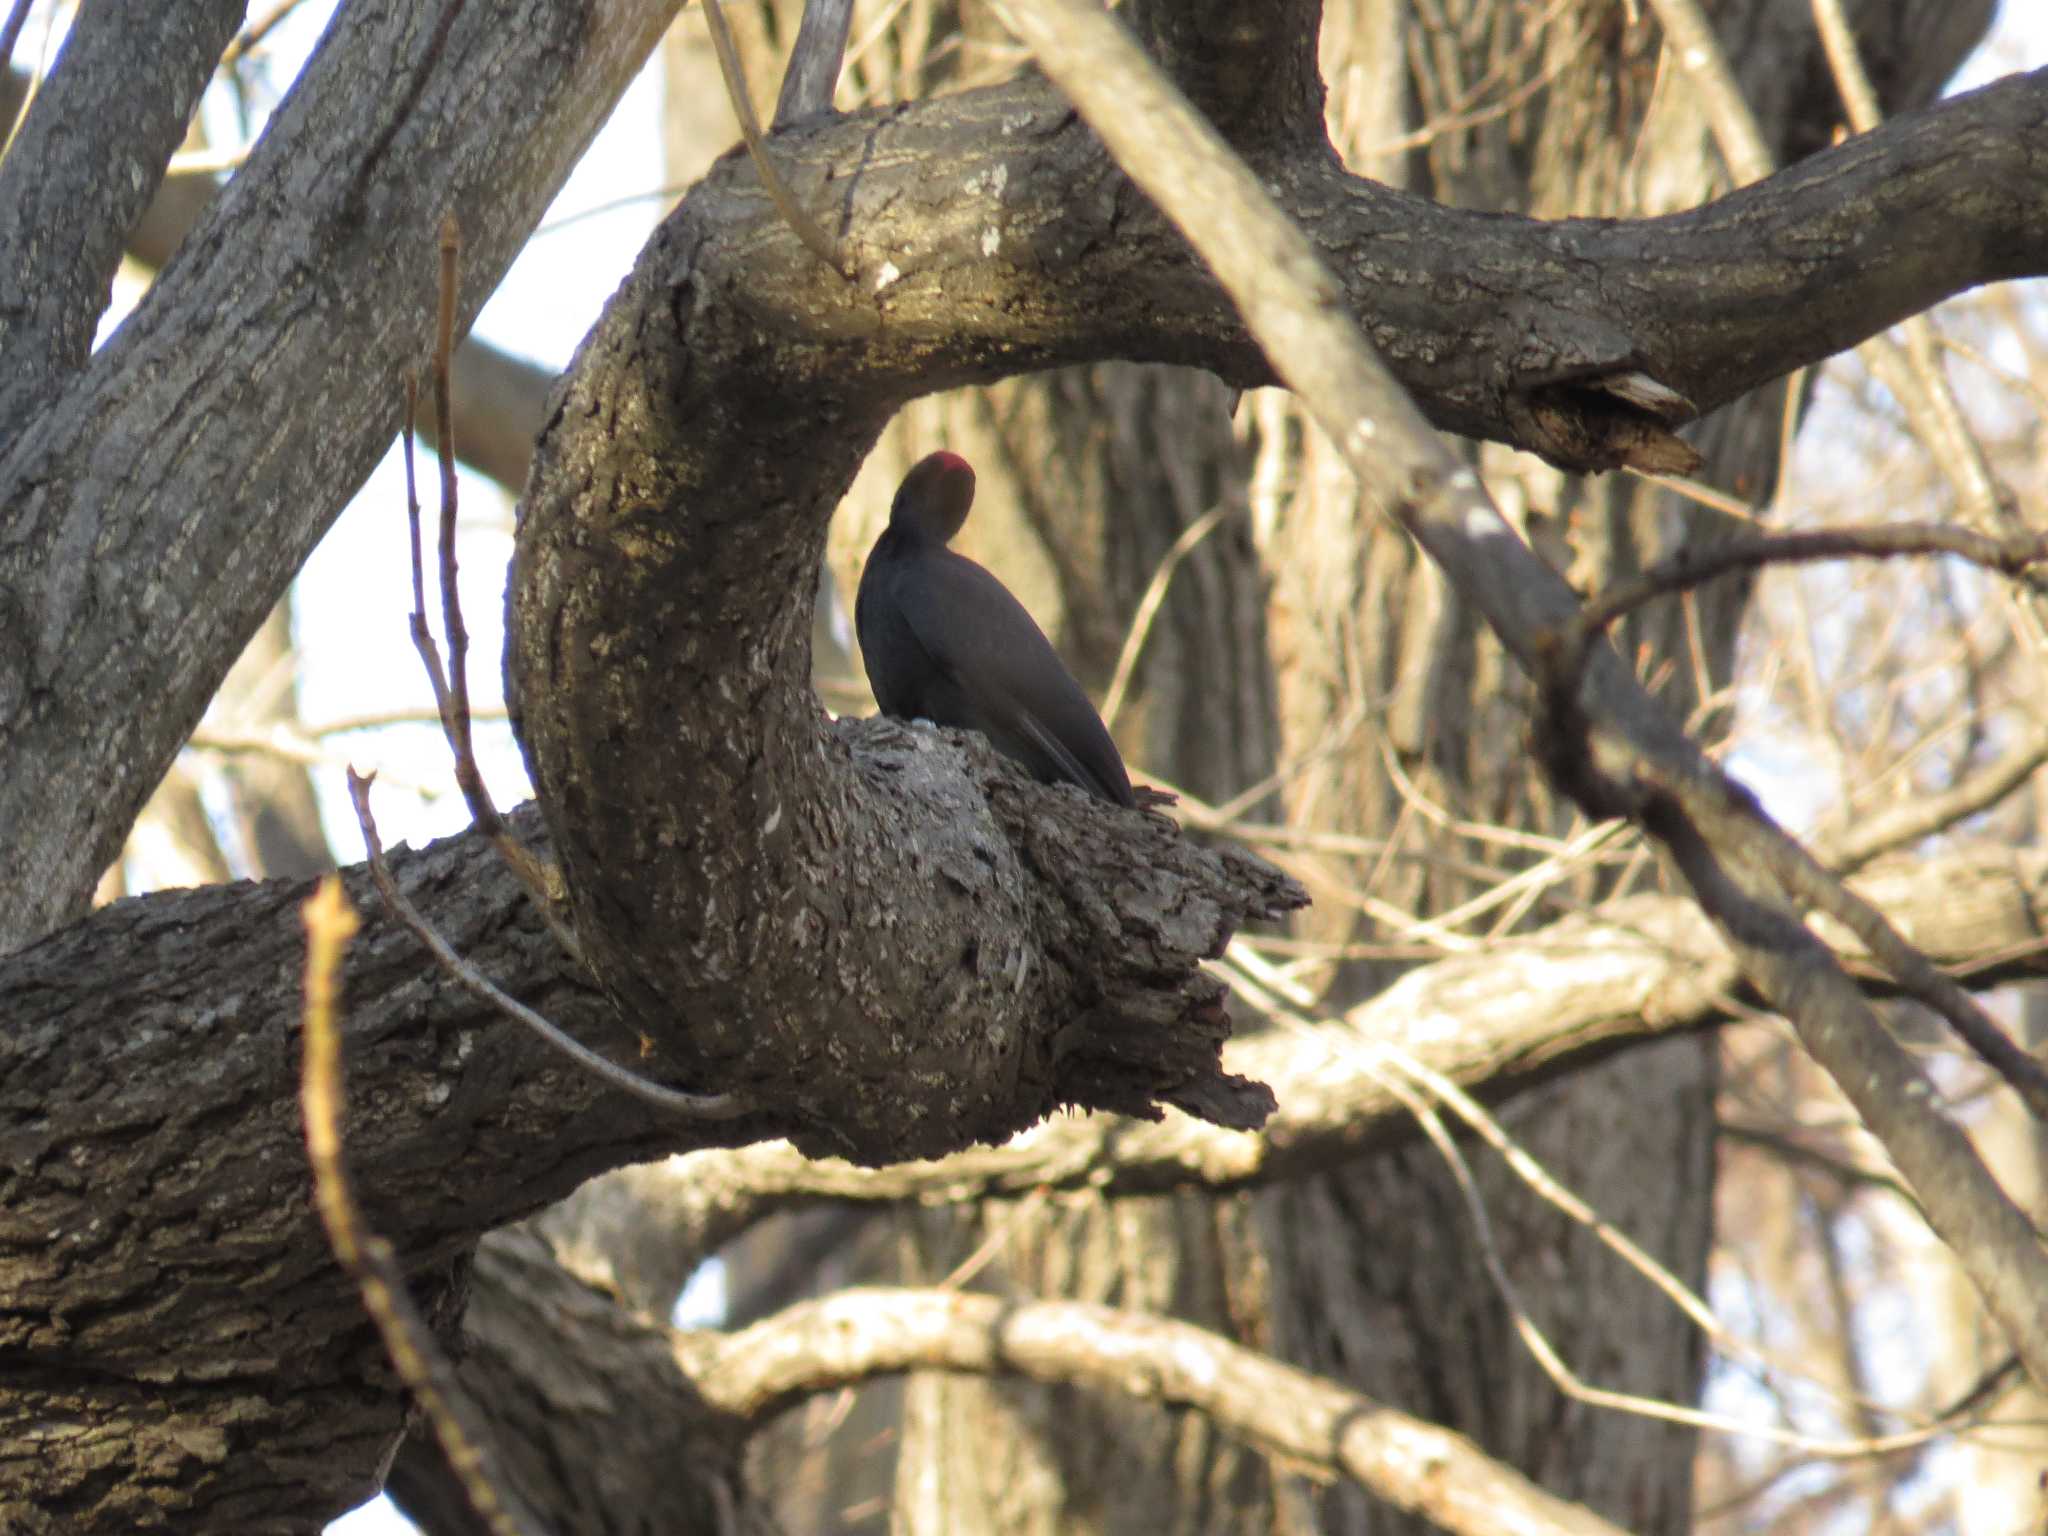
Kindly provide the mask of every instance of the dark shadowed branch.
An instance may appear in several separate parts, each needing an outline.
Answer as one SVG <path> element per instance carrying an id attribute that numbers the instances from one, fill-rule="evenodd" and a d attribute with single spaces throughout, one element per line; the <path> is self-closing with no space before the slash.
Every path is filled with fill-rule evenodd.
<path id="1" fill-rule="evenodd" d="M 1231 1132 L 1178 1116 L 1153 1125 L 1102 1116 L 1063 1116 L 1045 1121 L 1003 1145 L 875 1170 L 802 1155 L 783 1143 L 702 1152 L 609 1174 L 542 1218 L 550 1240 L 584 1273 L 600 1272 L 637 1306 L 663 1312 L 695 1264 L 760 1219 L 820 1201 L 934 1203 L 1012 1196 L 1043 1188 L 1137 1195 L 1192 1185 L 1222 1191 L 1303 1176 L 1415 1140 L 1416 1124 L 1377 1068 L 1377 1051 L 1388 1046 L 1492 1103 L 1674 1030 L 1720 1026 L 1760 1003 L 1706 917 L 1683 897 L 1637 896 L 1552 925 L 1537 934 L 1417 968 L 1336 1023 L 1233 1041 L 1224 1055 L 1230 1069 L 1272 1085 L 1280 1108 L 1258 1133 Z M 1970 972 L 1974 986 L 2048 974 L 2048 929 L 2042 922 L 2048 855 L 1981 846 L 1868 875 L 1858 889 L 1892 912 L 1941 963 Z M 1879 975 L 1866 978 L 1876 996 L 1892 995 Z M 1990 967 L 1975 966 L 1972 954 L 1998 956 Z"/>
<path id="2" fill-rule="evenodd" d="M 2023 581 L 2038 592 L 2048 580 L 2040 568 L 2048 558 L 2048 534 L 2022 533 L 2000 537 L 1942 524 L 1883 524 L 1748 535 L 1703 549 L 1691 547 L 1632 578 L 1589 597 L 1573 627 L 1586 642 L 1605 633 L 1618 620 L 1655 599 L 1688 590 L 1727 574 L 1773 565 L 1849 559 L 1886 559 L 1907 556 L 1952 556 Z"/>
<path id="3" fill-rule="evenodd" d="M 458 984 L 609 1087 L 632 1096 L 657 1109 L 697 1119 L 733 1119 L 747 1108 L 735 1095 L 692 1093 L 664 1087 L 644 1078 L 581 1044 L 543 1016 L 506 994 L 456 951 L 419 913 L 399 889 L 388 868 L 369 800 L 371 780 L 350 770 L 348 777 L 349 789 L 368 854 L 368 869 L 386 909 L 409 930 Z"/>

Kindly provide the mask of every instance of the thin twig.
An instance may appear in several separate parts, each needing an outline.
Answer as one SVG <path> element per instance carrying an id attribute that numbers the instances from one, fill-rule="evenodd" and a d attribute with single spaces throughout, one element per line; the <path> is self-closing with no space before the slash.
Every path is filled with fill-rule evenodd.
<path id="1" fill-rule="evenodd" d="M 440 725 L 439 711 L 415 707 L 402 707 L 385 710 L 377 710 L 315 722 L 302 722 L 298 728 L 305 737 L 318 739 L 335 735 L 380 730 L 412 725 Z M 472 720 L 503 722 L 509 719 L 509 712 L 502 705 L 488 706 L 472 708 Z"/>
<path id="2" fill-rule="evenodd" d="M 1524 1344 L 1554 1385 L 1568 1397 L 1596 1406 L 1648 1418 L 1791 1446 L 1815 1457 L 1833 1460 L 1858 1459 L 1894 1453 L 1954 1432 L 1954 1424 L 1924 1424 L 1889 1435 L 1830 1440 L 1748 1422 L 1670 1402 L 1593 1386 L 1580 1377 L 1557 1351 L 1520 1298 L 1498 1250 L 1484 1200 L 1457 1144 L 1427 1103 L 1408 1105 L 1452 1172 L 1469 1214 L 1484 1262 Z M 1681 1307 L 1698 1325 L 1705 1304 L 1643 1254 L 1656 1273 L 1635 1265 L 1670 1297 L 1684 1296 L 1692 1304 Z M 1592 1229 L 1611 1250 L 1621 1235 L 1580 1205 L 1583 1216 L 1563 1206 L 1576 1219 L 1592 1218 Z M 1714 1325 L 1708 1313 L 1708 1332 L 1725 1346 L 1736 1342 L 1738 1354 L 1761 1354 Z M 1553 1183 L 1550 1188 L 1576 1204 L 1576 1198 Z M 1670 1287 L 1658 1282 L 1659 1274 L 1669 1277 Z M 1821 1385 L 1801 1372 L 1810 1387 Z M 1530 1174 L 1519 1167 L 1515 1169 L 1527 1180 Z"/>
<path id="3" fill-rule="evenodd" d="M 1828 1395 L 1864 1406 L 1883 1406 L 1841 1394 L 1722 1327 L 1703 1298 L 1556 1178 L 1463 1089 L 1404 1050 L 1382 1043 L 1367 1043 L 1329 1026 L 1334 1021 L 1297 1011 L 1309 1001 L 1296 992 L 1288 1003 L 1286 983 L 1251 961 L 1251 974 L 1232 976 L 1233 986 L 1285 1030 L 1320 1050 L 1334 1049 L 1366 1071 L 1406 1108 L 1443 1159 L 1460 1189 L 1491 1278 L 1533 1358 L 1564 1394 L 1612 1411 L 1788 1445 L 1820 1458 L 1839 1460 L 1889 1454 L 1953 1431 L 1955 1424 L 1943 1418 L 1886 1436 L 1824 1438 L 1768 1427 L 1662 1400 L 1593 1386 L 1571 1369 L 1524 1306 L 1496 1246 L 1484 1199 L 1462 1153 L 1424 1094 L 1452 1110 L 1536 1194 L 1581 1226 L 1673 1303 L 1688 1320 L 1727 1355 L 1793 1376 Z M 1244 966 L 1248 957 L 1238 942 L 1232 941 L 1229 960 Z"/>
<path id="4" fill-rule="evenodd" d="M 1883 336 L 1872 337 L 1857 352 L 1893 394 L 1914 424 L 1915 433 L 1979 526 L 1989 526 L 2002 510 L 1995 482 L 1948 384 L 1931 357 L 1931 323 L 1918 315 L 1904 324 L 1908 344 L 1901 348 Z M 1697 0 L 1649 0 L 1665 30 L 1669 49 L 1703 101 L 1715 140 L 1737 186 L 1762 180 L 1775 170 L 1774 158 L 1712 27 Z"/>
<path id="5" fill-rule="evenodd" d="M 451 398 L 451 375 L 460 243 L 459 225 L 451 212 L 441 222 L 438 245 L 440 263 L 436 330 L 432 370 L 440 484 L 439 572 L 451 711 L 445 720 L 456 752 L 456 772 L 479 826 L 494 838 L 503 831 L 496 810 L 484 789 L 473 751 L 467 675 L 468 635 L 461 611 L 457 559 L 458 485 Z"/>
<path id="6" fill-rule="evenodd" d="M 2048 535 L 2024 534 L 2004 538 L 1939 524 L 1899 524 L 1753 535 L 1704 551 L 1682 553 L 1587 601 L 1556 647 L 1557 675 L 1547 686 L 1555 702 L 1574 691 L 1591 644 L 1620 617 L 1658 596 L 1697 585 L 1716 576 L 1769 563 L 1930 554 L 1953 555 L 2038 585 L 2040 564 L 2048 559 Z M 1753 807 L 1725 794 L 1726 827 L 1749 831 L 1754 856 L 1766 862 L 1787 893 L 1845 925 L 1907 992 L 1945 1019 L 1972 1050 L 2019 1094 L 2034 1115 L 2048 1120 L 2048 1067 L 2013 1042 L 1968 993 L 1903 938 L 1876 908 L 1848 890 L 1819 861 L 1784 835 L 1768 835 Z"/>
<path id="7" fill-rule="evenodd" d="M 1944 524 L 1899 523 L 1752 534 L 1710 547 L 1685 550 L 1589 598 L 1575 621 L 1578 634 L 1565 640 L 1567 665 L 1574 649 L 1582 658 L 1585 646 L 1626 615 L 1656 598 L 1695 587 L 1724 575 L 1767 565 L 1842 559 L 1882 559 L 1926 555 L 1950 555 L 2023 581 L 2039 590 L 2048 590 L 2048 534 L 2022 533 L 2001 537 Z"/>
<path id="8" fill-rule="evenodd" d="M 1177 569 L 1192 552 L 1233 509 L 1228 503 L 1211 509 L 1181 532 L 1158 563 L 1130 623 L 1101 712 L 1105 726 L 1113 729 L 1142 652 Z"/>
<path id="9" fill-rule="evenodd" d="M 301 1104 L 317 1209 L 337 1260 L 356 1285 L 396 1372 L 426 1414 L 461 1486 L 491 1536 L 534 1536 L 541 1528 L 507 1488 L 480 1420 L 455 1381 L 454 1372 L 413 1303 L 390 1243 L 368 1227 L 352 1193 L 343 1148 L 343 1067 L 336 1001 L 341 957 L 360 924 L 338 877 L 329 875 L 302 908 L 308 939 L 305 987 Z"/>
<path id="10" fill-rule="evenodd" d="M 2038 720 L 2012 748 L 1964 780 L 1934 794 L 1917 793 L 1896 807 L 1859 818 L 1849 831 L 1820 843 L 1817 852 L 1838 874 L 1851 873 L 1882 854 L 1933 835 L 1997 803 L 2025 783 L 2048 759 L 2048 719 Z"/>
<path id="11" fill-rule="evenodd" d="M 1846 1188 L 1882 1191 L 1898 1199 L 1917 1213 L 1921 1205 L 1914 1193 L 1889 1169 L 1861 1164 L 1825 1151 L 1782 1132 L 1734 1121 L 1724 1116 L 1716 1123 L 1716 1135 L 1731 1143 L 1750 1146 L 1788 1165 L 1819 1172 Z"/>
<path id="12" fill-rule="evenodd" d="M 1756 507 L 1749 502 L 1692 478 L 1657 473 L 1625 466 L 1623 471 L 1635 478 L 1722 514 L 1750 523 L 1759 524 L 1764 520 Z"/>
<path id="13" fill-rule="evenodd" d="M 1812 14 L 1851 127 L 1857 133 L 1867 132 L 1880 124 L 1882 113 L 1875 90 L 1861 62 L 1852 28 L 1838 0 L 1812 0 Z"/>
<path id="14" fill-rule="evenodd" d="M 705 17 L 731 103 L 750 155 L 767 195 L 805 247 L 845 280 L 852 281 L 834 243 L 798 201 L 770 160 L 738 55 L 718 0 L 704 0 Z"/>
<path id="15" fill-rule="evenodd" d="M 306 0 L 280 0 L 272 9 L 256 21 L 247 25 L 229 44 L 222 54 L 221 67 L 229 70 L 262 42 L 274 28 L 303 4 Z"/>
<path id="16" fill-rule="evenodd" d="M 748 1107 L 733 1094 L 705 1094 L 672 1089 L 643 1078 L 583 1045 L 533 1009 L 509 996 L 462 958 L 401 893 L 389 869 L 368 799 L 372 779 L 349 771 L 349 789 L 367 849 L 371 876 L 386 906 L 429 951 L 449 975 L 470 994 L 492 1006 L 600 1080 L 662 1110 L 702 1120 L 729 1120 L 744 1114 Z"/>
<path id="17" fill-rule="evenodd" d="M 417 377 L 408 370 L 403 382 L 405 407 L 401 429 L 410 533 L 410 566 L 413 600 L 408 626 L 416 649 L 426 670 L 435 701 L 437 718 L 446 732 L 449 712 L 449 692 L 440 652 L 428 625 L 424 592 L 423 543 L 420 534 L 421 507 L 417 492 L 414 454 L 418 393 Z"/>
<path id="18" fill-rule="evenodd" d="M 406 375 L 403 436 L 413 601 L 409 624 L 412 639 L 425 667 L 444 735 L 450 748 L 456 780 L 474 822 L 534 900 L 557 943 L 572 960 L 581 963 L 582 947 L 568 920 L 559 872 L 535 856 L 505 825 L 491 798 L 474 751 L 466 662 L 469 642 L 461 611 L 457 560 L 458 484 L 452 421 L 452 373 L 460 233 L 452 213 L 444 218 L 440 231 L 438 300 L 432 365 L 440 494 L 439 565 L 443 618 L 449 649 L 447 671 L 426 617 L 420 507 L 414 461 L 417 382 L 412 374 Z"/>

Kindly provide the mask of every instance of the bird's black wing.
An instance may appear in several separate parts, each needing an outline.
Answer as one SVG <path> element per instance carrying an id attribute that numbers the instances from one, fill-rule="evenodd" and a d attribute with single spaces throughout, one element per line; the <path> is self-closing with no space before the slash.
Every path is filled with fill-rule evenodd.
<path id="1" fill-rule="evenodd" d="M 998 748 L 1048 776 L 1064 780 L 1119 805 L 1135 803 L 1123 762 L 1092 704 L 1026 610 L 989 571 L 952 551 L 925 549 L 890 582 L 896 611 L 943 679 L 933 702 L 959 716 L 941 721 L 982 730 Z"/>

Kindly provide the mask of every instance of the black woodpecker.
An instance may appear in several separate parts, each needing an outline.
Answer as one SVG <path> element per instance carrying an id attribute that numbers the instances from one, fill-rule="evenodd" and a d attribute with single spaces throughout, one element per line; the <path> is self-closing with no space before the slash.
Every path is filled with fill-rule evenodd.
<path id="1" fill-rule="evenodd" d="M 975 471 L 956 454 L 938 451 L 912 467 L 893 498 L 890 522 L 869 555 L 857 592 L 856 627 L 871 688 L 884 715 L 973 730 L 1044 783 L 1067 782 L 1113 804 L 1132 807 L 1136 801 L 1124 764 L 1099 715 L 1026 610 L 988 570 L 946 547 L 966 519 L 975 491 Z"/>

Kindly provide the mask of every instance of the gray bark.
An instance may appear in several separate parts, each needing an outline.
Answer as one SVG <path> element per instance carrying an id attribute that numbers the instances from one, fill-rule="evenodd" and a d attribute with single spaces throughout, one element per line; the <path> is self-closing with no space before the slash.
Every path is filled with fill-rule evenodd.
<path id="1" fill-rule="evenodd" d="M 462 9 L 458 0 L 419 0 L 396 7 L 348 4 L 257 150 L 122 328 L 0 447 L 0 837 L 15 859 L 15 877 L 0 887 L 0 949 L 16 947 L 76 915 L 219 681 L 397 428 L 400 372 L 423 359 L 436 279 L 435 234 L 444 213 L 455 212 L 466 232 L 462 327 L 487 296 L 671 14 L 674 0 L 618 0 L 594 8 L 549 0 Z"/>
<path id="2" fill-rule="evenodd" d="M 128 234 L 150 201 L 221 54 L 240 22 L 246 0 L 167 5 L 147 0 L 114 0 L 78 13 L 46 83 L 0 165 L 0 306 L 0 354 L 7 358 L 6 378 L 0 380 L 0 442 L 11 441 L 84 362 Z M 134 68 L 138 58 L 150 60 L 146 72 Z M 121 111 L 104 109 L 118 99 Z"/>
<path id="3" fill-rule="evenodd" d="M 457 348 L 452 403 L 461 461 L 493 479 L 514 494 L 524 485 L 534 439 L 545 417 L 545 400 L 553 374 L 472 338 L 463 338 Z M 126 238 L 125 256 L 146 269 L 159 270 L 166 266 L 218 195 L 222 184 L 217 176 L 200 171 L 165 175 Z M 17 116 L 27 93 L 27 79 L 16 73 L 0 73 L 0 123 Z M 419 424 L 425 441 L 433 441 L 431 413 Z"/>

